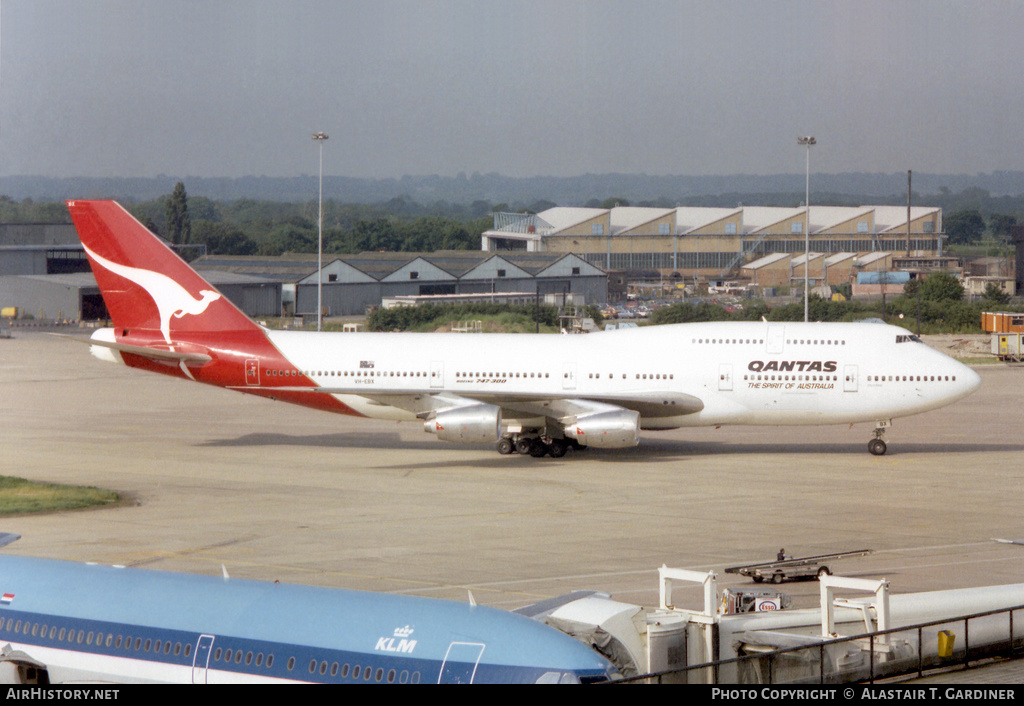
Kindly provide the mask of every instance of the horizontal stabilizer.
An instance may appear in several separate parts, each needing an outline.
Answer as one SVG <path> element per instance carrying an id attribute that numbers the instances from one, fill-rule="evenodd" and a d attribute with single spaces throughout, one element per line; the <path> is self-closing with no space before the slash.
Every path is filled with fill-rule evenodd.
<path id="1" fill-rule="evenodd" d="M 66 339 L 93 346 L 97 346 L 135 355 L 158 361 L 183 362 L 187 364 L 201 365 L 209 362 L 213 359 L 208 354 L 173 351 L 166 349 L 132 345 L 103 340 L 97 338 L 83 339 L 79 337 L 60 334 L 52 334 Z"/>
<path id="2" fill-rule="evenodd" d="M 516 609 L 512 612 L 537 620 L 542 621 L 547 616 L 566 605 L 575 601 L 593 596 L 609 599 L 610 594 L 589 590 L 580 590 L 545 600 Z"/>

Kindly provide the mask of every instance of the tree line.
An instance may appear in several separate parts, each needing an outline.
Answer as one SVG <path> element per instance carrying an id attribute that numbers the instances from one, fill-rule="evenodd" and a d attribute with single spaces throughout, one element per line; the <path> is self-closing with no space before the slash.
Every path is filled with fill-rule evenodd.
<path id="1" fill-rule="evenodd" d="M 145 201 L 122 200 L 125 206 L 148 227 L 172 242 L 204 243 L 211 254 L 250 255 L 276 255 L 286 252 L 312 252 L 318 248 L 318 204 L 315 199 L 302 202 L 247 199 L 220 200 L 187 195 L 184 183 L 178 182 L 170 194 Z M 480 234 L 492 226 L 494 212 L 510 211 L 535 213 L 561 204 L 545 199 L 510 204 L 478 199 L 466 204 L 438 201 L 426 206 L 405 195 L 376 203 L 348 203 L 328 198 L 323 205 L 323 235 L 325 252 L 342 254 L 371 250 L 424 251 L 479 248 Z M 913 194 L 913 201 L 943 208 L 943 228 L 954 251 L 976 245 L 987 249 L 987 254 L 1006 255 L 1012 226 L 1024 222 L 1024 196 L 993 196 L 984 189 L 969 186 L 956 194 L 942 186 L 937 194 Z M 636 206 L 735 206 L 738 200 L 776 206 L 794 206 L 802 203 L 803 194 L 781 193 L 731 193 L 633 202 L 625 196 L 582 199 L 579 204 L 591 207 Z M 69 216 L 64 201 L 17 200 L 0 195 L 0 223 L 69 223 Z M 868 201 L 881 204 L 898 203 L 898 197 L 871 199 L 867 197 L 814 192 L 811 202 L 823 205 L 855 205 Z"/>
<path id="2" fill-rule="evenodd" d="M 275 256 L 288 252 L 316 252 L 319 234 L 317 201 L 300 203 L 252 200 L 216 201 L 203 197 L 188 196 L 184 184 L 179 182 L 170 194 L 148 201 L 122 204 L 151 231 L 175 244 L 205 244 L 209 254 Z M 408 198 L 396 198 L 380 204 L 350 204 L 326 199 L 323 204 L 323 248 L 326 253 L 345 254 L 372 251 L 430 252 L 440 250 L 479 250 L 481 233 L 493 225 L 492 211 L 510 208 L 505 204 L 478 202 L 464 206 L 442 203 L 424 206 Z M 19 202 L 0 194 L 0 223 L 70 223 L 70 218 L 64 202 L 23 200 Z"/>
<path id="3" fill-rule="evenodd" d="M 217 202 L 204 198 L 188 198 L 180 182 L 170 197 L 128 206 L 129 210 L 151 230 L 175 243 L 205 244 L 209 254 L 276 256 L 284 253 L 317 252 L 321 228 L 318 202 L 295 203 L 246 200 Z M 322 235 L 324 253 L 349 254 L 370 251 L 425 252 L 440 250 L 474 250 L 479 248 L 480 234 L 493 224 L 490 216 L 476 217 L 464 210 L 435 205 L 431 210 L 406 199 L 394 199 L 386 203 L 374 205 L 344 204 L 329 200 L 323 202 Z"/>
<path id="4" fill-rule="evenodd" d="M 808 320 L 818 322 L 850 322 L 868 319 L 880 319 L 923 333 L 977 333 L 981 331 L 981 311 L 1006 310 L 1009 298 L 995 285 L 990 285 L 981 299 L 972 302 L 966 301 L 963 286 L 954 275 L 939 271 L 923 279 L 912 279 L 905 285 L 903 294 L 886 301 L 836 301 L 813 295 L 809 296 Z M 706 301 L 677 303 L 654 311 L 650 319 L 652 324 L 681 323 L 699 321 L 757 321 L 763 319 L 779 322 L 803 322 L 803 301 L 770 307 L 764 301 L 753 300 L 730 312 L 724 305 Z"/>

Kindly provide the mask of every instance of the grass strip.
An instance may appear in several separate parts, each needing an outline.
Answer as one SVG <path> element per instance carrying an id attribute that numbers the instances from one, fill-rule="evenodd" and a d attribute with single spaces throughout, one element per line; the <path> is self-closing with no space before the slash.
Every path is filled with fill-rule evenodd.
<path id="1" fill-rule="evenodd" d="M 36 482 L 9 476 L 0 476 L 0 515 L 8 515 L 28 513 L 54 512 L 115 505 L 120 502 L 120 496 L 115 492 L 94 487 L 76 486 Z"/>

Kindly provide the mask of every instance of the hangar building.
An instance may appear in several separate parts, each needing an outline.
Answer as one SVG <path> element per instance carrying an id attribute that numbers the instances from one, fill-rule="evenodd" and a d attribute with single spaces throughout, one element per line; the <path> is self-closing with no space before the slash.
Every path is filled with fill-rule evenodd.
<path id="1" fill-rule="evenodd" d="M 602 269 L 573 254 L 515 253 L 488 253 L 480 251 L 440 251 L 431 253 L 374 252 L 340 256 L 325 256 L 320 274 L 322 302 L 325 314 L 331 316 L 364 315 L 369 307 L 381 306 L 383 299 L 399 296 L 462 295 L 484 293 L 573 294 L 589 303 L 605 303 L 608 299 L 608 276 Z M 193 263 L 205 276 L 215 270 L 261 277 L 280 285 L 284 310 L 287 314 L 315 314 L 317 306 L 317 259 L 315 255 L 301 254 L 277 258 L 252 256 L 206 256 Z"/>
<path id="2" fill-rule="evenodd" d="M 805 224 L 809 218 L 810 250 L 826 258 L 840 253 L 863 254 L 877 252 L 915 256 L 942 256 L 942 209 L 934 207 L 912 207 L 909 220 L 906 206 L 865 206 L 853 207 L 816 206 L 792 208 L 741 206 L 734 208 L 679 207 L 673 208 L 616 207 L 609 209 L 557 207 L 535 214 L 496 213 L 493 228 L 483 233 L 481 249 L 490 252 L 525 251 L 550 254 L 571 252 L 607 270 L 657 270 L 663 276 L 733 277 L 743 266 L 775 253 L 803 254 L 805 246 Z"/>

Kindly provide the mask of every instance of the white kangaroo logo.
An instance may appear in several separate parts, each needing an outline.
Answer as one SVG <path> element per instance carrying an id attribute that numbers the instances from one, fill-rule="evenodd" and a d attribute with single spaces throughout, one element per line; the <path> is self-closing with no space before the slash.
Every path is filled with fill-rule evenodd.
<path id="1" fill-rule="evenodd" d="M 118 264 L 101 257 L 83 244 L 86 251 L 92 258 L 106 269 L 131 281 L 146 290 L 156 304 L 160 320 L 160 329 L 166 342 L 171 345 L 169 322 L 171 317 L 180 318 L 186 315 L 198 315 L 204 312 L 210 303 L 222 297 L 219 293 L 209 290 L 201 290 L 202 299 L 196 299 L 185 289 L 174 280 L 160 273 Z"/>

